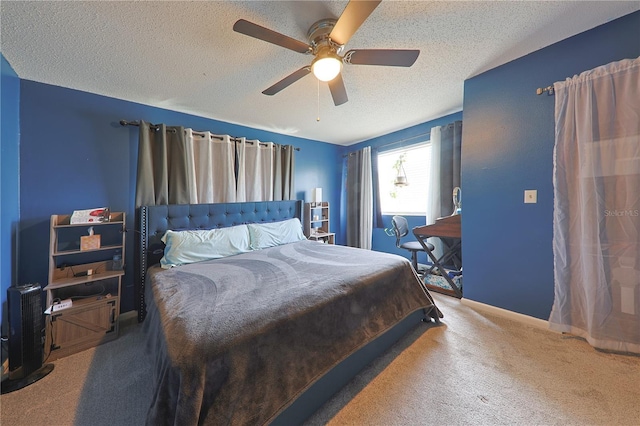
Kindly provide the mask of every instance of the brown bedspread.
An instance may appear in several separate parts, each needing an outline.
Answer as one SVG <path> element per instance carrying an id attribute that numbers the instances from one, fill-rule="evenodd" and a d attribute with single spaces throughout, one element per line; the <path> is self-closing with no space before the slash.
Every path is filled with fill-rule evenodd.
<path id="1" fill-rule="evenodd" d="M 239 424 L 266 424 L 321 376 L 342 360 L 417 310 L 425 308 L 428 315 L 436 316 L 431 297 L 423 288 L 407 260 L 395 255 L 309 241 L 302 241 L 240 255 L 163 270 L 156 266 L 150 270 L 151 284 L 147 286 L 148 313 L 144 324 L 148 337 L 148 346 L 155 360 L 155 385 L 153 401 L 148 413 L 147 425 Z"/>

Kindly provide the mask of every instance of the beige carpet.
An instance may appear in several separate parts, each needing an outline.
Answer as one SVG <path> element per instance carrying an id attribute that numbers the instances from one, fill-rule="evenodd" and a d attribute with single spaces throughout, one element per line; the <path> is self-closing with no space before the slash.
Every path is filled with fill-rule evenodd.
<path id="1" fill-rule="evenodd" d="M 443 325 L 407 337 L 388 354 L 363 372 L 311 418 L 308 424 L 353 425 L 413 425 L 417 424 L 472 425 L 640 425 L 640 357 L 598 352 L 582 340 L 538 329 L 492 315 L 478 313 L 456 299 L 434 293 L 436 302 L 444 314 Z"/>
<path id="2" fill-rule="evenodd" d="M 415 425 L 420 424 L 463 425 L 640 425 L 640 357 L 618 355 L 598 352 L 582 341 L 475 311 L 451 297 L 433 294 L 445 316 L 441 326 L 419 325 L 385 355 L 377 360 L 308 420 L 308 425 Z M 54 362 L 56 369 L 48 376 L 25 389 L 1 396 L 1 425 L 142 425 L 150 398 L 150 367 L 142 346 L 143 338 L 139 324 L 123 328 L 120 338 L 112 342 Z"/>

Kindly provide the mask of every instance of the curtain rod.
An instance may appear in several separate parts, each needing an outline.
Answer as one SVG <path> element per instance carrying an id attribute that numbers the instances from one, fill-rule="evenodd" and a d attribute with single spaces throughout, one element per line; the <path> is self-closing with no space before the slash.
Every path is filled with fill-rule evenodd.
<path id="1" fill-rule="evenodd" d="M 431 131 L 426 132 L 422 133 L 396 141 L 385 144 L 380 146 L 374 147 L 372 148 L 377 150 L 381 148 L 398 144 L 426 135 L 430 135 Z"/>
<path id="2" fill-rule="evenodd" d="M 120 120 L 119 122 L 121 126 L 129 126 L 127 125 L 134 126 L 140 126 L 140 123 L 137 121 L 132 121 Z M 159 129 L 159 125 L 155 125 L 150 123 L 150 127 L 155 128 L 153 129 L 157 130 Z M 169 132 L 175 133 L 175 129 L 168 129 Z"/>
<path id="3" fill-rule="evenodd" d="M 377 151 L 381 148 L 398 144 L 426 135 L 430 135 L 430 129 L 429 132 L 426 132 L 422 133 L 396 141 L 385 144 L 375 147 L 371 147 L 372 149 Z M 356 153 L 354 152 L 350 152 L 352 153 L 344 154 L 343 157 L 344 158 Z"/>
<path id="4" fill-rule="evenodd" d="M 536 93 L 538 95 L 540 95 L 544 93 L 545 91 L 550 96 L 554 95 L 554 87 L 555 86 L 551 85 L 543 88 L 537 88 Z"/>
<path id="5" fill-rule="evenodd" d="M 140 121 L 132 121 L 120 120 L 119 122 L 121 126 L 140 126 Z M 192 131 L 192 133 L 202 137 L 206 136 L 206 132 Z M 231 137 L 229 138 L 235 142 L 243 140 L 241 138 Z M 157 130 L 159 127 L 159 125 L 150 124 L 152 125 L 150 126 Z M 211 136 L 217 139 L 223 140 L 223 138 L 215 135 Z M 300 147 L 294 147 L 294 151 L 300 151 Z M 253 143 L 253 141 L 244 139 L 246 143 Z M 173 133 L 175 133 L 175 129 L 167 129 Z"/>

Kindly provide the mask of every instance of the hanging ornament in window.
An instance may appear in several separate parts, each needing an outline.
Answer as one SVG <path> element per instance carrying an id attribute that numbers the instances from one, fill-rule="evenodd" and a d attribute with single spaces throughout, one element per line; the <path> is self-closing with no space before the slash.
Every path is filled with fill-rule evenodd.
<path id="1" fill-rule="evenodd" d="M 393 167 L 396 170 L 397 174 L 394 180 L 394 185 L 398 187 L 403 187 L 409 185 L 407 178 L 406 172 L 403 165 L 405 160 L 406 153 L 402 153 L 396 162 Z"/>

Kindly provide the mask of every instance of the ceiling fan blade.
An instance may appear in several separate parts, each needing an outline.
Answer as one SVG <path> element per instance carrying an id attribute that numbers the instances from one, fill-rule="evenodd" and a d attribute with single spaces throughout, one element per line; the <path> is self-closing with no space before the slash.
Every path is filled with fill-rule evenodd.
<path id="1" fill-rule="evenodd" d="M 233 29 L 234 31 L 283 47 L 301 53 L 311 53 L 311 47 L 307 44 L 282 34 L 242 19 L 240 19 L 234 24 Z"/>
<path id="2" fill-rule="evenodd" d="M 262 93 L 266 95 L 273 95 L 284 89 L 298 80 L 310 73 L 310 66 L 305 66 L 286 77 L 265 90 Z"/>
<path id="3" fill-rule="evenodd" d="M 370 49 L 356 50 L 349 50 L 344 56 L 343 62 L 359 65 L 374 65 L 391 66 L 410 67 L 415 63 L 420 52 L 419 50 Z"/>
<path id="4" fill-rule="evenodd" d="M 329 81 L 328 83 L 331 94 L 334 101 L 335 106 L 342 105 L 348 101 L 346 90 L 342 77 L 340 72 L 334 79 Z"/>
<path id="5" fill-rule="evenodd" d="M 379 4 L 382 0 L 370 1 L 361 1 L 351 0 L 347 5 L 342 14 L 337 21 L 329 36 L 332 41 L 340 45 L 345 45 L 353 35 Z"/>

